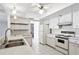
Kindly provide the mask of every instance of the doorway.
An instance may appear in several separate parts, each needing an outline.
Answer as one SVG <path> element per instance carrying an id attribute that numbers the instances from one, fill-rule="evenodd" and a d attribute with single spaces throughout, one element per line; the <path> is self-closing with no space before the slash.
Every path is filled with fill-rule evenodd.
<path id="1" fill-rule="evenodd" d="M 31 32 L 33 35 L 32 41 L 32 45 L 38 45 L 39 43 L 39 26 L 40 22 L 36 21 L 31 21 L 31 31 L 33 32 Z"/>
<path id="2" fill-rule="evenodd" d="M 31 23 L 31 30 L 32 38 L 34 38 L 34 25 L 35 24 Z"/>

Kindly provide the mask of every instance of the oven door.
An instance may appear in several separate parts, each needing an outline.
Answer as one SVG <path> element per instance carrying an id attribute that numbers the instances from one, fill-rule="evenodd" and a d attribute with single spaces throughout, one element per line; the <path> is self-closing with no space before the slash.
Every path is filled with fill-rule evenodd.
<path id="1" fill-rule="evenodd" d="M 57 38 L 56 41 L 56 46 L 61 48 L 64 49 L 68 49 L 68 40 L 67 39 Z"/>

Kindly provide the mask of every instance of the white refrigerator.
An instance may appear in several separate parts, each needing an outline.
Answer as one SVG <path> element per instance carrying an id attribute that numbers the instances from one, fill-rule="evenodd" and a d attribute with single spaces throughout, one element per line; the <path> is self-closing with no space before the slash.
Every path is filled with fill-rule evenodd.
<path id="1" fill-rule="evenodd" d="M 47 35 L 49 31 L 48 30 L 49 26 L 48 28 L 48 25 L 44 25 L 42 23 L 39 27 L 39 39 L 40 43 L 45 44 L 47 43 Z"/>

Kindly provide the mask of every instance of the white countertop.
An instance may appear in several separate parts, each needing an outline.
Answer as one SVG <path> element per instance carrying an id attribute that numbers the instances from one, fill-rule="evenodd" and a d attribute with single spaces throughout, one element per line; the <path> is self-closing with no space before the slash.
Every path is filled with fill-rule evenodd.
<path id="1" fill-rule="evenodd" d="M 0 49 L 0 55 L 33 55 L 34 53 L 31 47 L 30 47 L 26 45 L 22 46 L 20 46 L 8 48 Z"/>
<path id="2" fill-rule="evenodd" d="M 24 36 L 19 36 L 21 35 L 17 36 L 11 36 L 7 39 L 13 40 L 11 39 L 22 39 L 20 38 L 24 39 L 24 40 L 26 44 L 26 45 L 19 46 L 7 48 L 0 49 L 0 55 L 28 55 L 32 54 L 30 55 L 35 54 L 34 52 L 27 42 L 23 37 Z"/>
<path id="3" fill-rule="evenodd" d="M 47 34 L 47 37 L 55 38 L 55 34 Z"/>
<path id="4" fill-rule="evenodd" d="M 14 35 L 10 36 L 8 36 L 8 40 L 13 40 L 22 39 L 25 38 L 21 35 L 12 36 Z"/>
<path id="5" fill-rule="evenodd" d="M 29 37 L 33 37 L 30 35 L 23 36 L 21 35 L 12 36 L 14 35 L 10 36 L 8 36 L 8 40 L 19 39 L 26 37 L 28 38 Z"/>
<path id="6" fill-rule="evenodd" d="M 79 37 L 71 37 L 69 40 L 70 43 L 79 44 Z"/>

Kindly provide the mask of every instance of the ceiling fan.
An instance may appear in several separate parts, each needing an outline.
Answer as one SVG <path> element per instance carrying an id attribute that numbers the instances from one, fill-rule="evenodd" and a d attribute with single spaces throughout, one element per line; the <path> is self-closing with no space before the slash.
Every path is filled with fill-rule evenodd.
<path id="1" fill-rule="evenodd" d="M 15 20 L 16 18 L 16 4 L 11 4 L 11 6 L 10 4 L 8 8 L 10 9 L 10 15 L 14 17 Z"/>
<path id="2" fill-rule="evenodd" d="M 34 7 L 34 11 L 38 11 L 41 15 L 42 14 L 46 11 L 47 11 L 48 7 L 47 5 L 49 4 L 41 3 L 36 3 L 31 5 Z"/>

